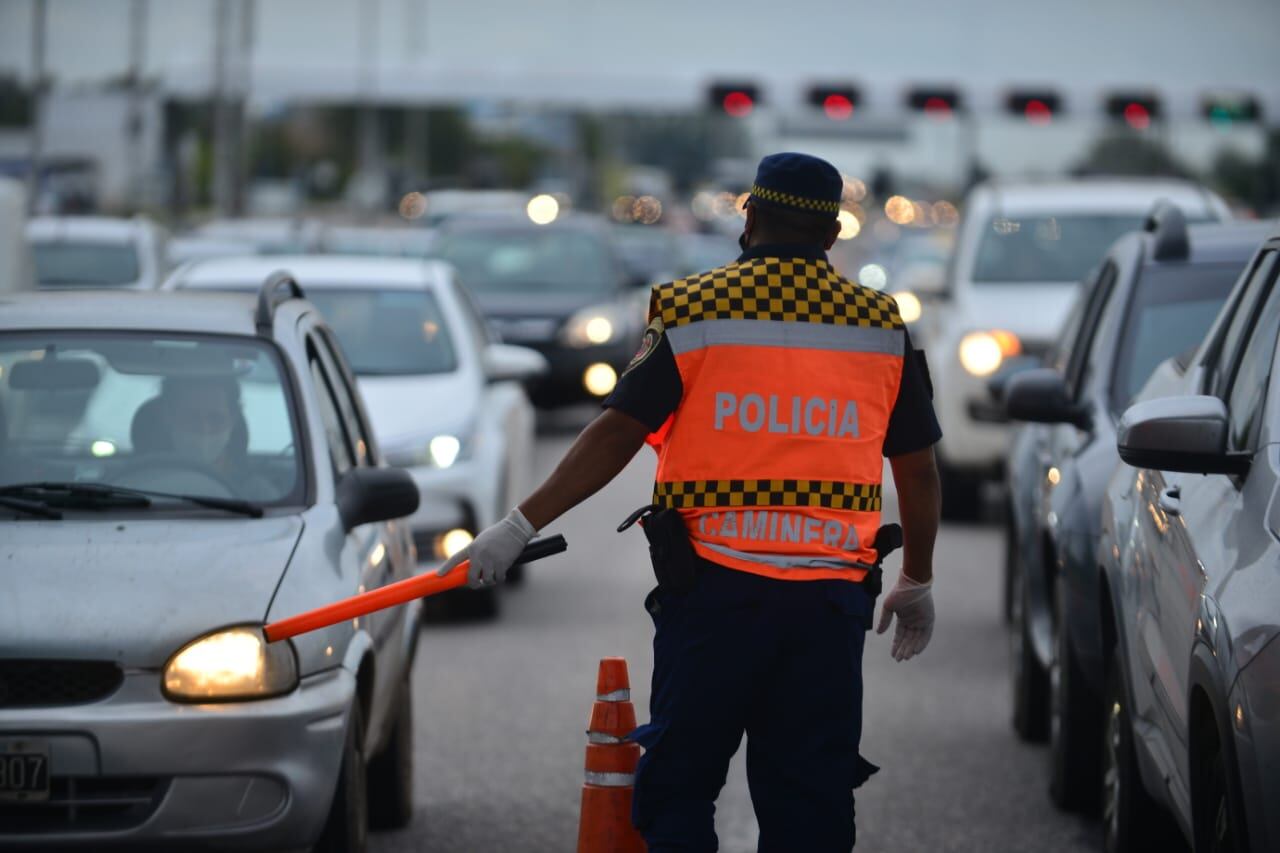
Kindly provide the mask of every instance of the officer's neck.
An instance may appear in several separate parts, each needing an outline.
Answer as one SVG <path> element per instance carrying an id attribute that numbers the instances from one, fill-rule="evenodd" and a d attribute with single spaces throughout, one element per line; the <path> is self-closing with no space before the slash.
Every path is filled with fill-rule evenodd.
<path id="1" fill-rule="evenodd" d="M 820 243 L 812 242 L 775 242 L 762 240 L 758 241 L 752 240 L 739 257 L 740 261 L 770 257 L 779 258 L 802 258 L 810 260 L 827 260 L 826 252 Z"/>

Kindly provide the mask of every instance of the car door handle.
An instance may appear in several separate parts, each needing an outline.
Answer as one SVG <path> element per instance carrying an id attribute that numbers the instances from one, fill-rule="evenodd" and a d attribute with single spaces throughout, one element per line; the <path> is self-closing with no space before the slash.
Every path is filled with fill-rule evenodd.
<path id="1" fill-rule="evenodd" d="M 1180 498 L 1181 492 L 1180 487 L 1175 485 L 1168 487 L 1161 492 L 1158 502 L 1160 509 L 1170 516 L 1179 516 L 1181 512 Z"/>

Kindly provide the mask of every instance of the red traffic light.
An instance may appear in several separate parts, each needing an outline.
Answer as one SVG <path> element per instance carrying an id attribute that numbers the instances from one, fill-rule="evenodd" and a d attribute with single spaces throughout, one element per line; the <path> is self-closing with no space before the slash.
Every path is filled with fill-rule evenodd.
<path id="1" fill-rule="evenodd" d="M 1056 93 L 1049 91 L 1028 91 L 1011 93 L 1008 97 L 1006 105 L 1009 112 L 1015 114 L 1019 114 L 1030 124 L 1038 126 L 1050 125 L 1059 108 L 1060 100 Z"/>
<path id="2" fill-rule="evenodd" d="M 850 118 L 854 111 L 853 101 L 845 95 L 837 94 L 830 94 L 823 100 L 823 109 L 828 118 L 835 120 L 844 120 Z"/>
<path id="3" fill-rule="evenodd" d="M 718 110 L 731 117 L 742 118 L 751 114 L 760 99 L 757 87 L 746 83 L 723 83 L 712 85 L 709 90 L 709 102 L 712 108 Z"/>
<path id="4" fill-rule="evenodd" d="M 841 86 L 821 85 L 809 88 L 807 99 L 810 105 L 821 108 L 828 119 L 839 121 L 847 120 L 853 115 L 860 99 L 860 93 L 858 89 L 850 86 Z"/>
<path id="5" fill-rule="evenodd" d="M 951 89 L 917 89 L 908 93 L 907 104 L 910 109 L 922 112 L 926 115 L 936 120 L 949 120 L 961 107 L 960 93 Z"/>
<path id="6" fill-rule="evenodd" d="M 1146 130 L 1162 116 L 1159 102 L 1154 96 L 1126 94 L 1121 93 L 1107 99 L 1107 114 L 1114 119 L 1123 121 L 1134 130 Z"/>
<path id="7" fill-rule="evenodd" d="M 1145 130 L 1150 126 L 1151 120 L 1150 110 L 1144 105 L 1138 102 L 1131 102 L 1124 107 L 1123 114 L 1124 119 L 1129 126 L 1138 130 Z"/>

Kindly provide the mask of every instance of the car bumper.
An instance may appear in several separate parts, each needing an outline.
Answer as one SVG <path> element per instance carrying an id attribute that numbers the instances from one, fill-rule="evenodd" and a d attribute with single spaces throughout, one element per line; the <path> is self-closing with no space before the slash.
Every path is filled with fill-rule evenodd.
<path id="1" fill-rule="evenodd" d="M 348 716 L 356 688 L 354 674 L 340 668 L 307 677 L 287 696 L 252 702 L 199 705 L 172 704 L 161 695 L 158 673 L 132 672 L 111 698 L 89 705 L 0 711 L 0 739 L 27 738 L 49 745 L 52 793 L 48 803 L 0 803 L 0 846 L 49 847 L 271 850 L 306 847 L 320 835 L 336 789 Z"/>

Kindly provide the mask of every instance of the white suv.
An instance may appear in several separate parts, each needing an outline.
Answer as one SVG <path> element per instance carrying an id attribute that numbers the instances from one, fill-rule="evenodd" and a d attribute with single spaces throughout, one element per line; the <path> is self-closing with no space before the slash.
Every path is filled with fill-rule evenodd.
<path id="1" fill-rule="evenodd" d="M 1225 202 L 1197 185 L 1178 180 L 1084 179 L 1046 182 L 989 182 L 972 189 L 963 207 L 964 217 L 941 305 L 923 316 L 913 336 L 927 352 L 943 435 L 938 451 L 943 476 L 944 516 L 959 517 L 977 512 L 982 482 L 998 478 L 1010 443 L 1010 427 L 988 390 L 989 379 L 1023 359 L 1036 359 L 1048 349 L 1076 298 L 1079 282 L 1120 235 L 1138 228 L 1159 199 L 1177 203 L 1190 222 L 1229 219 Z"/>
<path id="2" fill-rule="evenodd" d="M 120 218 L 89 216 L 52 216 L 32 218 L 27 225 L 26 233 L 33 253 L 38 286 L 42 289 L 110 288 L 114 289 L 153 290 L 158 288 L 167 271 L 168 230 L 146 217 Z"/>

